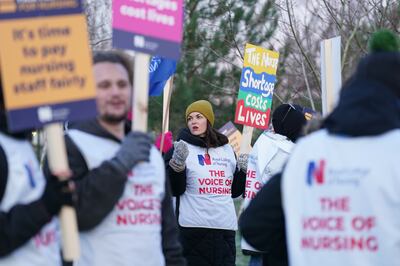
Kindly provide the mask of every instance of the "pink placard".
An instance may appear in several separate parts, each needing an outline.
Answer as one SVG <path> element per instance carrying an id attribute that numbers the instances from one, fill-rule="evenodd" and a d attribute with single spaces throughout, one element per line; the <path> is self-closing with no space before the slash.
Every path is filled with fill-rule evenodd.
<path id="1" fill-rule="evenodd" d="M 151 0 L 113 0 L 113 28 L 146 36 L 153 37 L 158 39 L 171 41 L 180 43 L 182 39 L 183 21 L 183 0 L 161 0 L 157 1 Z"/>

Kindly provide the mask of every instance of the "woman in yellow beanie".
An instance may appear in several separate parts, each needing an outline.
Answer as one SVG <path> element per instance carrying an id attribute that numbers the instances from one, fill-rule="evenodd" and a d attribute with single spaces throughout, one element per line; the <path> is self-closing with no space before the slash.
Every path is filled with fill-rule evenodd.
<path id="1" fill-rule="evenodd" d="M 240 196 L 244 189 L 245 177 L 245 164 L 240 170 L 237 166 L 236 158 L 233 149 L 228 143 L 227 137 L 217 131 L 213 126 L 215 118 L 211 104 L 207 101 L 202 100 L 192 103 L 187 107 L 185 115 L 187 128 L 182 129 L 178 137 L 178 142 L 174 142 L 174 147 L 165 157 L 167 168 L 167 173 L 170 179 L 173 195 L 177 197 L 177 204 L 176 208 L 184 253 L 189 266 L 235 266 L 236 251 L 235 246 L 235 232 L 237 228 L 237 219 L 232 198 Z"/>

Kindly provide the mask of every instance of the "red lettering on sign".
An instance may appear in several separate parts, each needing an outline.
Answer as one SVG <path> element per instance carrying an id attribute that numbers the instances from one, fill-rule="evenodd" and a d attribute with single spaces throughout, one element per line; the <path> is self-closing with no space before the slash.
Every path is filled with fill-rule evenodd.
<path id="1" fill-rule="evenodd" d="M 262 184 L 258 181 L 254 183 L 254 187 L 256 190 L 260 190 L 262 188 Z"/>
<path id="2" fill-rule="evenodd" d="M 252 170 L 248 170 L 246 174 L 246 177 L 249 178 L 256 178 L 256 171 Z"/>
<path id="3" fill-rule="evenodd" d="M 224 184 L 224 180 L 222 179 L 208 178 L 204 178 L 202 179 L 198 179 L 198 180 L 200 184 L 201 185 L 218 186 L 223 186 Z"/>
<path id="4" fill-rule="evenodd" d="M 321 197 L 320 200 L 321 210 L 326 211 L 340 211 L 347 212 L 350 210 L 349 205 L 349 197 L 331 198 L 325 197 Z"/>
<path id="5" fill-rule="evenodd" d="M 209 172 L 212 178 L 213 177 L 225 177 L 225 172 L 221 170 L 209 170 Z"/>
<path id="6" fill-rule="evenodd" d="M 343 217 L 338 216 L 340 217 L 310 217 L 303 219 L 303 229 L 306 230 L 317 231 L 317 230 L 338 231 L 343 231 L 344 229 Z"/>
<path id="7" fill-rule="evenodd" d="M 49 230 L 47 231 L 42 231 L 34 237 L 34 242 L 36 247 L 39 248 L 42 246 L 48 246 L 56 242 L 56 234 L 55 230 Z"/>
<path id="8" fill-rule="evenodd" d="M 244 194 L 245 198 L 253 199 L 256 195 L 256 193 L 252 191 L 248 190 L 245 190 L 245 196 Z"/>
<path id="9" fill-rule="evenodd" d="M 147 210 L 152 210 L 159 209 L 161 208 L 161 204 L 159 199 L 152 199 L 136 200 L 129 198 L 128 199 L 124 199 L 120 201 L 116 204 L 116 208 L 119 210 L 123 210 L 127 209 L 132 211 L 140 209 Z"/>
<path id="10" fill-rule="evenodd" d="M 200 187 L 199 190 L 199 194 L 206 194 L 223 195 L 229 195 L 231 194 L 231 190 L 230 188 L 222 187 Z"/>
<path id="11" fill-rule="evenodd" d="M 270 114 L 270 109 L 269 109 L 265 112 L 260 111 L 252 108 L 246 107 L 244 105 L 244 100 L 239 100 L 237 104 L 235 116 L 235 123 L 242 124 L 246 125 L 263 129 L 266 129 L 268 126 L 268 122 Z"/>
<path id="12" fill-rule="evenodd" d="M 134 214 L 132 213 L 126 213 L 124 214 L 118 214 L 116 218 L 116 223 L 121 226 L 124 225 L 144 225 L 161 224 L 161 218 L 159 214 L 149 213 L 151 214 L 141 213 Z"/>
<path id="13" fill-rule="evenodd" d="M 245 185 L 246 188 L 251 188 L 251 180 L 246 180 Z"/>
<path id="14" fill-rule="evenodd" d="M 354 217 L 351 222 L 353 230 L 360 231 L 366 230 L 366 231 L 370 230 L 376 225 L 375 218 L 376 217 L 364 217 L 356 216 L 358 217 Z"/>
<path id="15" fill-rule="evenodd" d="M 137 196 L 144 195 L 153 195 L 153 189 L 152 184 L 144 184 L 146 185 L 138 184 L 133 184 L 132 186 L 134 191 L 134 195 L 139 195 Z"/>
<path id="16" fill-rule="evenodd" d="M 300 244 L 302 249 L 321 250 L 339 251 L 344 250 L 356 250 L 363 251 L 363 250 L 371 252 L 375 252 L 379 249 L 377 237 L 373 236 L 366 237 L 346 236 L 323 236 L 313 237 L 303 237 Z"/>

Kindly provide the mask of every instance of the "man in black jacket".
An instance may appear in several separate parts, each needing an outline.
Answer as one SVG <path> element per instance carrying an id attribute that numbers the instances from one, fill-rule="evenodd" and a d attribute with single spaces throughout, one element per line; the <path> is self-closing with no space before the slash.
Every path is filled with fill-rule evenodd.
<path id="1" fill-rule="evenodd" d="M 186 265 L 182 256 L 169 188 L 165 175 L 161 156 L 152 145 L 152 140 L 146 133 L 130 132 L 125 119 L 130 106 L 132 87 L 132 69 L 128 58 L 124 54 L 115 52 L 97 52 L 94 57 L 94 71 L 97 93 L 98 118 L 89 121 L 70 125 L 66 137 L 66 142 L 69 164 L 77 184 L 78 199 L 77 216 L 80 233 L 82 257 L 77 261 L 78 265 Z"/>

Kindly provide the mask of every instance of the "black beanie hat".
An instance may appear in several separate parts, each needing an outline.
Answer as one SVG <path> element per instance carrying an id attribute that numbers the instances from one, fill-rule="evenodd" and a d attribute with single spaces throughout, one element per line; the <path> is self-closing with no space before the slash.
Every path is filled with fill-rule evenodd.
<path id="1" fill-rule="evenodd" d="M 289 104 L 282 104 L 276 108 L 272 115 L 272 122 L 275 132 L 285 136 L 289 139 L 294 142 L 297 140 L 301 133 L 303 127 L 306 123 L 306 119 L 303 113 L 299 110 L 297 104 L 296 106 Z"/>

